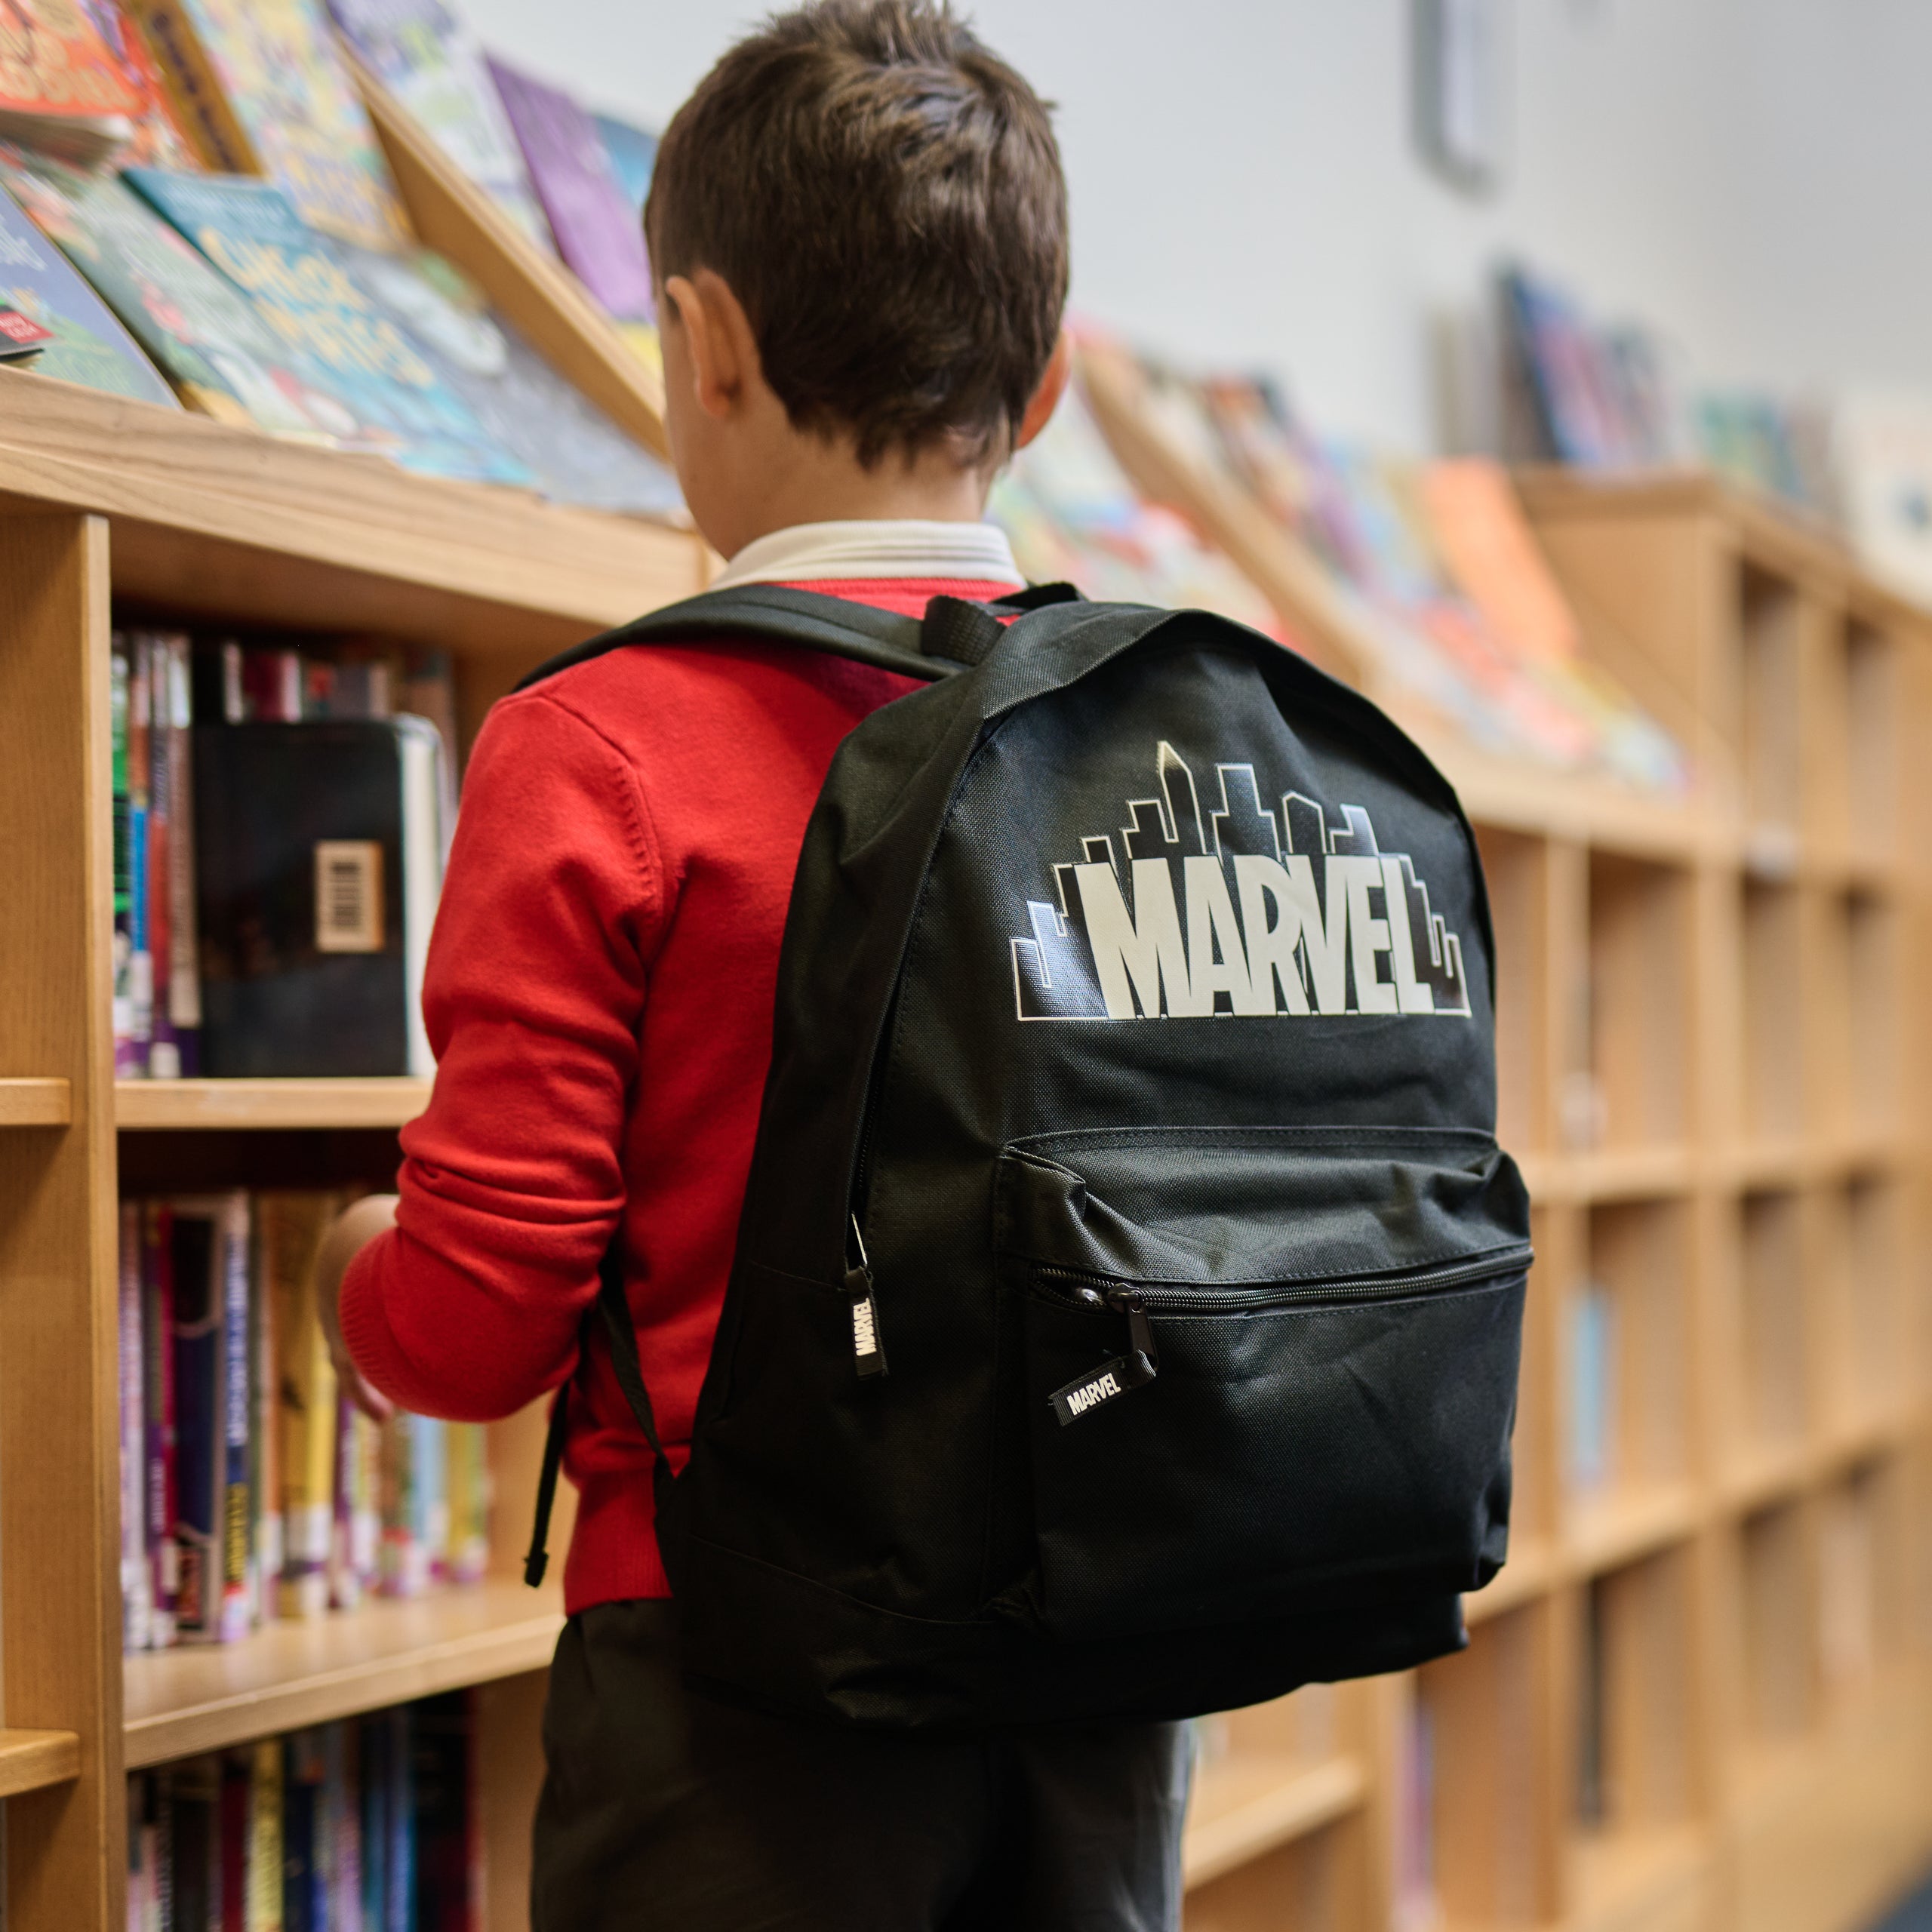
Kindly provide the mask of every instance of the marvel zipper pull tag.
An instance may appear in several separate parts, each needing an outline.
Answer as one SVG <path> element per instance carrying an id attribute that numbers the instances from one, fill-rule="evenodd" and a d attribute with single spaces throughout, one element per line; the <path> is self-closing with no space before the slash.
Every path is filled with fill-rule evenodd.
<path id="1" fill-rule="evenodd" d="M 1128 1386 L 1139 1386 L 1155 1378 L 1158 1367 L 1158 1354 L 1143 1298 L 1136 1290 L 1115 1290 L 1107 1297 L 1109 1306 L 1128 1315 L 1131 1353 L 1122 1362 L 1131 1379 Z"/>
<path id="2" fill-rule="evenodd" d="M 852 1325 L 854 1351 L 857 1374 L 862 1380 L 882 1377 L 888 1373 L 887 1363 L 880 1338 L 873 1281 L 856 1215 L 852 1217 L 853 1233 L 860 1257 L 859 1266 L 847 1269 L 845 1281 Z"/>

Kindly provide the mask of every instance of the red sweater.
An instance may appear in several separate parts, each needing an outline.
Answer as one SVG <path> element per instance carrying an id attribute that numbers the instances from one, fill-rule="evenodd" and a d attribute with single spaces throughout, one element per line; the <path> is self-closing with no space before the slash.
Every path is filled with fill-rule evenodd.
<path id="1" fill-rule="evenodd" d="M 512 1414 L 571 1374 L 599 1260 L 621 1225 L 629 1296 L 659 1431 L 679 1466 L 721 1306 L 768 1069 L 778 952 L 806 823 L 836 746 L 857 721 L 912 685 L 898 675 L 785 647 L 753 645 L 617 649 L 497 704 L 475 743 L 427 965 L 423 1005 L 438 1068 L 428 1110 L 404 1130 L 398 1226 L 357 1257 L 342 1291 L 342 1328 L 355 1360 L 375 1386 L 411 1410 L 457 1420 L 490 1420 Z M 654 1536 L 649 1451 L 601 1349 L 592 1352 L 587 1401 L 573 1397 L 565 1466 L 580 1497 L 565 1577 L 568 1608 L 669 1593 Z M 934 594 L 986 598 L 1017 588 L 1011 583 L 900 579 L 804 586 L 916 615 Z"/>

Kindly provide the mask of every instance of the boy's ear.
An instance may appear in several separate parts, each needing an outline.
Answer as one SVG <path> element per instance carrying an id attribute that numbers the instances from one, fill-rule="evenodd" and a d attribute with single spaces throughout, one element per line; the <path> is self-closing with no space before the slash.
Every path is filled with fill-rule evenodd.
<path id="1" fill-rule="evenodd" d="M 714 270 L 700 267 L 691 276 L 671 275 L 663 286 L 685 336 L 691 359 L 696 399 L 706 414 L 721 420 L 731 415 L 745 399 L 748 387 L 761 372 L 755 336 L 741 303 L 725 280 Z"/>
<path id="2" fill-rule="evenodd" d="M 1026 447 L 1039 435 L 1051 419 L 1066 389 L 1072 371 L 1072 344 L 1070 337 L 1063 330 L 1057 339 L 1050 360 L 1023 416 L 1014 445 L 1015 451 Z"/>

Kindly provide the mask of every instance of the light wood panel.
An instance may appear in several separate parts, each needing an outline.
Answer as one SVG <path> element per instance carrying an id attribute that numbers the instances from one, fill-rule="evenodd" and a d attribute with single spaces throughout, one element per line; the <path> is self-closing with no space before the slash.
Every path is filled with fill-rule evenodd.
<path id="1" fill-rule="evenodd" d="M 183 1647 L 125 1659 L 125 1762 L 136 1767 L 547 1666 L 562 1623 L 560 1592 L 552 1586 L 540 1592 L 503 1580 L 438 1592 L 416 1599 L 373 1601 L 356 1610 L 306 1622 L 279 1622 L 234 1644 Z"/>
<path id="2" fill-rule="evenodd" d="M 0 1719 L 9 1727 L 68 1730 L 79 1740 L 74 1778 L 9 1800 L 8 1923 L 29 1928 L 118 1924 L 125 1861 L 103 1855 L 125 1839 L 125 1788 L 119 1760 L 118 1503 L 112 1051 L 108 1006 L 112 920 L 108 687 L 109 611 L 106 528 L 97 518 L 57 515 L 0 521 L 0 825 L 8 828 L 8 907 L 0 927 L 0 1063 L 36 1067 L 66 1082 L 72 1123 L 63 1133 L 0 1135 Z"/>
<path id="3" fill-rule="evenodd" d="M 70 1783 L 78 1777 L 81 1763 L 80 1741 L 77 1734 L 69 1731 L 0 1729 L 0 1798 Z"/>
<path id="4" fill-rule="evenodd" d="M 390 1078 L 125 1080 L 117 1082 L 114 1094 L 115 1121 L 124 1129 L 358 1129 L 401 1127 L 420 1114 L 427 1103 L 432 1083 L 425 1078 Z"/>
<path id="5" fill-rule="evenodd" d="M 0 1128 L 38 1128 L 69 1125 L 73 1118 L 71 1082 L 63 1077 L 0 1078 Z"/>

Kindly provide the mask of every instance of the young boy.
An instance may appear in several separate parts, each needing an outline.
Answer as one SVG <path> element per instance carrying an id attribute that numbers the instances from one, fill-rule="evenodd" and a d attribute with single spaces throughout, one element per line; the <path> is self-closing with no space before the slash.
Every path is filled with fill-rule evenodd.
<path id="1" fill-rule="evenodd" d="M 536 1828 L 534 1923 L 540 1932 L 675 1927 L 678 1932 L 925 1932 L 925 1928 L 1152 1932 L 1176 1924 L 1186 1750 L 1177 1726 L 1117 1724 L 945 1737 L 855 1731 L 725 1706 L 685 1690 L 675 1617 L 654 1536 L 651 1458 L 601 1348 L 577 1353 L 601 1256 L 618 1238 L 644 1371 L 670 1454 L 680 1460 L 719 1315 L 768 1067 L 780 940 L 805 824 L 836 745 L 910 681 L 839 660 L 750 643 L 620 649 L 562 672 L 496 706 L 475 748 L 426 977 L 424 1008 L 439 1068 L 429 1110 L 405 1132 L 401 1195 L 361 1202 L 331 1233 L 322 1273 L 344 1385 L 358 1400 L 469 1420 L 506 1417 L 576 1373 L 566 1466 L 580 1497 L 545 1727 L 549 1774 Z M 1025 82 L 931 0 L 826 0 L 774 20 L 723 57 L 666 132 L 645 219 L 662 300 L 669 443 L 691 514 L 728 565 L 721 582 L 782 581 L 917 615 L 936 594 L 985 599 L 1019 587 L 1004 538 L 980 520 L 992 476 L 1048 417 L 1066 379 L 1065 188 L 1046 109 Z"/>

